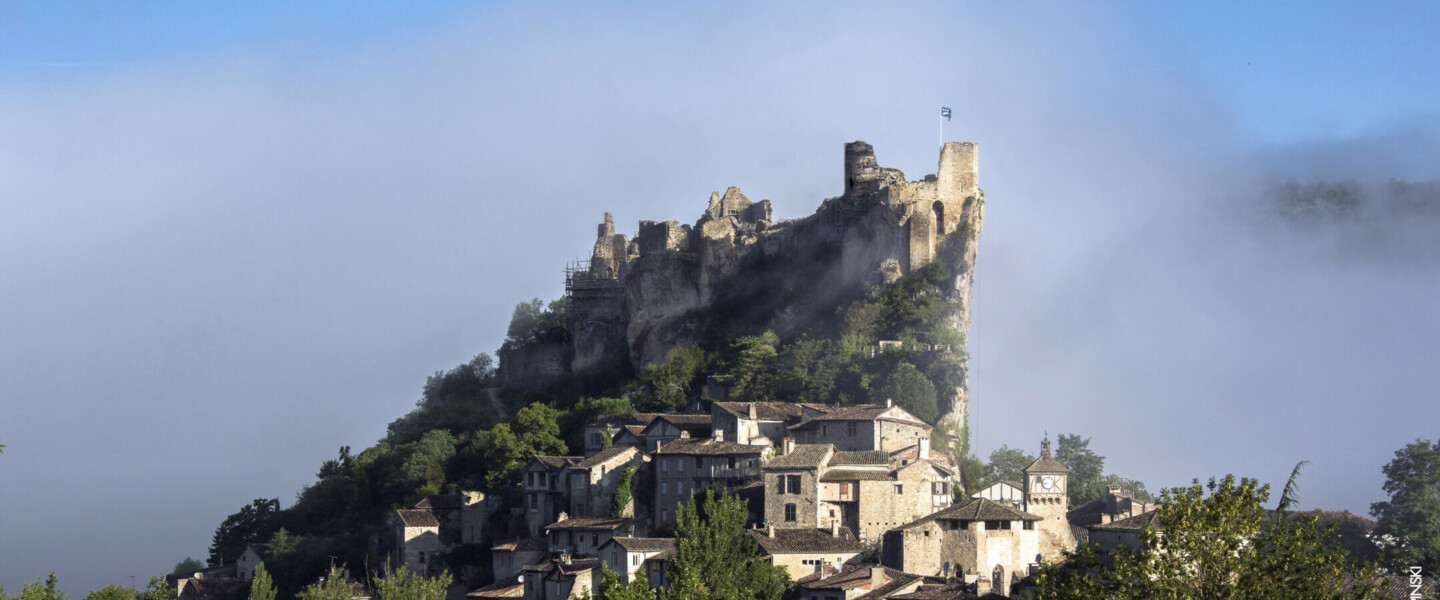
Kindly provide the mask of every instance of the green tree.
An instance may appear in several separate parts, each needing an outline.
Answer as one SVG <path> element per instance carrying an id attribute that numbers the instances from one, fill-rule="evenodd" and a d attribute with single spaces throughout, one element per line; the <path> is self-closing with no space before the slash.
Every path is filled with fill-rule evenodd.
<path id="1" fill-rule="evenodd" d="M 1010 448 L 1002 444 L 1002 447 L 992 452 L 985 467 L 985 485 L 991 485 L 1000 481 L 1023 482 L 1023 470 L 1035 461 L 1035 456 L 1026 454 L 1023 450 Z"/>
<path id="2" fill-rule="evenodd" d="M 643 407 L 647 410 L 670 410 L 683 408 L 690 397 L 698 396 L 704 384 L 705 370 L 709 357 L 705 351 L 695 344 L 672 348 L 667 352 L 664 361 L 649 368 L 645 376 L 646 392 L 642 397 Z"/>
<path id="3" fill-rule="evenodd" d="M 610 570 L 607 564 L 602 561 L 602 580 L 596 596 L 599 600 L 656 600 L 655 590 L 651 589 L 643 568 L 638 569 L 633 573 L 629 584 L 622 584 L 618 574 Z"/>
<path id="4" fill-rule="evenodd" d="M 612 495 L 610 514 L 612 518 L 622 518 L 632 498 L 632 481 L 641 468 L 637 465 L 631 465 L 625 469 Z"/>
<path id="5" fill-rule="evenodd" d="M 979 491 L 988 485 L 985 479 L 986 466 L 974 457 L 966 455 L 960 461 L 961 486 L 956 486 L 956 490 L 963 494 L 957 497 L 957 502 Z"/>
<path id="6" fill-rule="evenodd" d="M 1077 434 L 1059 434 L 1055 459 L 1070 470 L 1068 478 L 1068 499 L 1071 507 L 1078 507 L 1104 495 L 1106 488 L 1102 478 L 1105 458 L 1097 454 L 1089 448 L 1090 438 L 1083 438 Z"/>
<path id="7" fill-rule="evenodd" d="M 250 589 L 248 595 L 247 600 L 275 600 L 277 592 L 268 571 L 263 562 L 256 566 L 250 584 Z"/>
<path id="8" fill-rule="evenodd" d="M 777 379 L 776 365 L 778 353 L 776 349 L 780 342 L 775 333 L 768 330 L 760 335 L 743 337 L 734 344 L 732 349 L 736 357 L 732 370 L 732 385 L 729 395 L 732 400 L 742 402 L 769 401 L 775 399 Z"/>
<path id="9" fill-rule="evenodd" d="M 1158 527 L 1141 530 L 1137 550 L 1123 545 L 1104 556 L 1091 544 L 1083 544 L 1060 565 L 1043 569 L 1038 581 L 1042 597 L 1058 599 L 1084 598 L 1201 600 L 1242 598 L 1263 600 L 1364 598 L 1369 596 L 1364 588 L 1348 588 L 1350 581 L 1369 581 L 1374 575 L 1373 568 L 1354 569 L 1343 551 L 1325 542 L 1326 533 L 1314 515 L 1292 515 L 1288 518 L 1268 519 L 1263 506 L 1269 495 L 1268 486 L 1259 486 L 1254 480 L 1229 477 L 1164 492 L 1157 514 Z"/>
<path id="10" fill-rule="evenodd" d="M 137 600 L 175 600 L 177 592 L 174 586 L 170 585 L 164 577 L 155 576 L 151 576 L 148 582 L 146 590 L 136 594 Z"/>
<path id="11" fill-rule="evenodd" d="M 829 403 L 832 398 L 842 361 L 836 360 L 836 353 L 830 341 L 803 337 L 780 350 L 777 388 L 782 396 L 794 402 L 809 403 Z"/>
<path id="12" fill-rule="evenodd" d="M 532 403 L 519 411 L 511 422 L 497 425 L 485 440 L 483 450 L 488 466 L 487 483 L 493 491 L 518 481 L 518 474 L 525 462 L 538 455 L 563 455 L 567 450 L 567 446 L 559 437 L 559 411 L 543 403 Z"/>
<path id="13" fill-rule="evenodd" d="M 916 367 L 906 360 L 899 360 L 883 378 L 872 400 L 878 403 L 891 399 L 899 406 L 927 423 L 934 423 L 938 416 L 937 396 L 935 386 Z"/>
<path id="14" fill-rule="evenodd" d="M 403 566 L 388 577 L 374 579 L 376 600 L 444 600 L 448 589 L 454 580 L 447 571 L 435 577 L 428 577 L 410 572 L 408 568 Z"/>
<path id="15" fill-rule="evenodd" d="M 350 582 L 345 579 L 343 569 L 339 567 L 331 567 L 326 576 L 321 581 L 308 585 L 295 596 L 300 600 L 353 600 L 354 590 Z"/>
<path id="16" fill-rule="evenodd" d="M 204 569 L 205 565 L 198 560 L 192 557 L 188 557 L 177 563 L 171 573 L 172 575 L 190 577 L 196 572 Z"/>
<path id="17" fill-rule="evenodd" d="M 267 499 L 259 498 L 224 520 L 214 533 L 209 551 L 209 562 L 213 565 L 219 565 L 236 558 L 242 553 L 246 544 L 267 539 L 278 527 L 279 504 L 278 499 Z"/>
<path id="18" fill-rule="evenodd" d="M 1391 547 L 1386 549 L 1387 565 L 1393 572 L 1408 572 L 1409 567 L 1418 566 L 1426 573 L 1440 572 L 1440 439 L 1433 443 L 1422 438 L 1395 452 L 1395 458 L 1382 469 L 1387 479 L 1383 487 L 1390 500 L 1372 503 L 1371 512 L 1378 522 L 1375 532 L 1376 537 L 1392 536 L 1397 542 Z"/>
<path id="19" fill-rule="evenodd" d="M 785 569 L 754 558 L 758 557 L 758 544 L 745 528 L 747 504 L 736 496 L 709 487 L 704 495 L 682 505 L 677 514 L 675 558 L 666 567 L 671 584 L 665 595 L 666 600 L 724 599 L 729 600 L 779 600 L 792 585 Z"/>
<path id="20" fill-rule="evenodd" d="M 93 590 L 85 596 L 85 600 L 136 600 L 136 592 L 131 588 L 110 584 L 98 590 Z"/>
<path id="21" fill-rule="evenodd" d="M 24 584 L 21 593 L 13 598 L 17 600 L 70 600 L 58 586 L 58 579 L 53 572 L 42 581 L 37 578 L 36 582 Z"/>
<path id="22" fill-rule="evenodd" d="M 1130 493 L 1132 497 L 1143 502 L 1152 503 L 1156 501 L 1155 496 L 1148 491 L 1144 483 L 1137 480 L 1133 480 L 1113 474 L 1109 474 L 1101 478 L 1101 484 L 1106 490 L 1111 485 L 1115 485 L 1119 486 L 1124 490 Z"/>

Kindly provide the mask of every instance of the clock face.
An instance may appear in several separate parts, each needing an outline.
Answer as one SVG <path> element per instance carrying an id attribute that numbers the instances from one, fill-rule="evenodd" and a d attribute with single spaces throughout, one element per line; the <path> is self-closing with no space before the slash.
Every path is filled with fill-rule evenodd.
<path id="1" fill-rule="evenodd" d="M 1051 490 L 1054 486 L 1055 481 L 1053 477 L 1047 476 L 1041 478 L 1041 484 L 1044 490 Z"/>

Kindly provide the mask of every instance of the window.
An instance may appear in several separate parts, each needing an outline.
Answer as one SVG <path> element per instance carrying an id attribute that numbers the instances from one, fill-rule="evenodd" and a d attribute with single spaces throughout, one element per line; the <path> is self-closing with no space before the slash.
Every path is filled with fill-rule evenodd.
<path id="1" fill-rule="evenodd" d="M 786 493 L 793 494 L 801 494 L 801 483 L 799 475 L 786 475 Z"/>
<path id="2" fill-rule="evenodd" d="M 787 503 L 784 508 L 786 522 L 795 522 L 797 519 L 797 511 L 796 504 L 792 503 Z"/>
<path id="3" fill-rule="evenodd" d="M 599 542 L 598 537 L 598 533 L 592 533 L 592 539 L 591 541 L 592 545 L 598 546 Z"/>
<path id="4" fill-rule="evenodd" d="M 638 566 L 639 562 L 639 554 L 631 554 L 631 566 Z"/>
<path id="5" fill-rule="evenodd" d="M 847 435 L 852 438 L 857 436 L 857 423 L 853 422 L 848 422 L 846 426 L 847 430 Z"/>
<path id="6" fill-rule="evenodd" d="M 839 492 L 841 496 L 848 496 L 850 493 L 850 484 L 847 482 L 843 482 L 839 484 Z"/>
<path id="7" fill-rule="evenodd" d="M 683 458 L 679 458 L 676 460 L 677 464 L 677 473 L 683 473 L 685 466 L 685 461 Z"/>
<path id="8" fill-rule="evenodd" d="M 663 495 L 667 495 L 668 493 L 668 482 L 662 482 L 661 493 Z"/>
<path id="9" fill-rule="evenodd" d="M 947 494 L 947 487 L 948 487 L 946 482 L 940 481 L 942 482 L 932 482 L 932 493 L 938 495 Z"/>
<path id="10" fill-rule="evenodd" d="M 823 437 L 827 436 L 827 426 L 822 424 L 822 428 L 821 435 Z"/>
<path id="11" fill-rule="evenodd" d="M 896 483 L 894 485 L 895 495 L 903 495 L 903 483 Z"/>
<path id="12" fill-rule="evenodd" d="M 668 521 L 668 510 L 666 510 L 662 509 L 661 514 L 661 521 L 664 522 Z"/>
<path id="13" fill-rule="evenodd" d="M 667 469 L 668 465 L 668 459 L 661 458 L 660 463 L 660 472 L 665 473 L 669 471 Z"/>
<path id="14" fill-rule="evenodd" d="M 1034 530 L 1034 521 L 1023 521 L 1023 530 Z"/>
<path id="15" fill-rule="evenodd" d="M 593 432 L 592 435 L 592 446 L 603 446 L 602 436 L 600 432 Z"/>
<path id="16" fill-rule="evenodd" d="M 697 471 L 701 470 L 703 466 L 702 461 L 702 457 L 698 456 L 694 457 L 695 464 L 695 468 Z"/>

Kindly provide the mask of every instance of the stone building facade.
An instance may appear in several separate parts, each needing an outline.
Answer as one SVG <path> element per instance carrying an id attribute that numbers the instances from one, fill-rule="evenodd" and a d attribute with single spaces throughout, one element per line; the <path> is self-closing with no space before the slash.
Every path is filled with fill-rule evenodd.
<path id="1" fill-rule="evenodd" d="M 802 404 L 782 402 L 717 402 L 711 404 L 712 428 L 722 431 L 725 439 L 744 444 L 755 444 L 776 445 L 789 436 L 788 427 L 831 411 L 828 406 L 821 404 Z"/>
<path id="2" fill-rule="evenodd" d="M 654 527 L 658 528 L 665 523 L 674 521 L 680 505 L 710 487 L 721 487 L 731 492 L 761 478 L 760 464 L 763 457 L 768 457 L 772 452 L 771 447 L 732 443 L 713 437 L 701 439 L 678 439 L 660 447 L 653 456 L 655 475 Z"/>
<path id="3" fill-rule="evenodd" d="M 771 527 L 749 531 L 761 548 L 762 556 L 775 565 L 785 568 L 793 580 L 818 571 L 823 564 L 840 565 L 848 563 L 866 549 L 851 530 L 840 527 L 836 524 L 829 529 L 786 529 Z"/>
<path id="4" fill-rule="evenodd" d="M 582 461 L 584 457 L 570 456 L 536 456 L 530 460 L 522 470 L 522 483 L 525 499 L 524 513 L 527 533 L 529 537 L 539 537 L 545 526 L 556 521 L 561 513 L 565 512 L 569 505 L 568 493 L 569 489 L 564 483 L 562 475 L 566 469 Z"/>
<path id="5" fill-rule="evenodd" d="M 843 451 L 892 451 L 916 444 L 922 439 L 928 439 L 931 426 L 897 406 L 885 405 L 855 405 L 836 409 L 824 414 L 817 415 L 791 427 L 791 434 L 802 444 L 830 444 Z"/>
<path id="6" fill-rule="evenodd" d="M 648 467 L 649 457 L 634 447 L 610 447 L 578 462 L 564 470 L 562 479 L 568 488 L 569 514 L 579 517 L 605 517 L 609 515 L 615 490 L 620 484 L 627 468 L 633 466 Z M 633 498 L 632 504 L 623 508 L 627 516 L 633 516 Z"/>
<path id="7" fill-rule="evenodd" d="M 972 583 L 981 577 L 989 577 L 996 589 L 1008 590 L 1008 582 L 1028 575 L 1040 562 L 1040 540 L 1038 527 L 1041 517 L 981 498 L 974 498 L 886 532 L 882 553 L 882 564 L 912 574 L 962 578 Z M 996 573 L 1003 575 L 997 580 Z"/>
<path id="8" fill-rule="evenodd" d="M 618 575 L 622 584 L 627 584 L 633 581 L 636 570 L 644 572 L 646 562 L 651 558 L 666 552 L 673 552 L 675 547 L 675 538 L 656 538 L 619 536 L 612 539 L 600 547 L 598 554 L 610 570 Z M 654 580 L 646 575 L 654 587 Z"/>
<path id="9" fill-rule="evenodd" d="M 400 509 L 393 512 L 390 519 L 390 527 L 393 535 L 388 565 L 390 569 L 397 570 L 402 566 L 417 574 L 430 575 L 436 574 L 445 568 L 440 557 L 444 549 L 440 536 L 440 523 L 429 510 Z"/>

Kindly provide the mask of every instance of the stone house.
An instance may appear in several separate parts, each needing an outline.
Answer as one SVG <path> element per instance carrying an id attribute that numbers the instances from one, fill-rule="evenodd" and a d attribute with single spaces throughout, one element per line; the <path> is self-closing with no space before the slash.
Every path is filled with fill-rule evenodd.
<path id="1" fill-rule="evenodd" d="M 825 565 L 819 570 L 797 580 L 797 599 L 802 600 L 847 600 L 883 598 L 892 593 L 903 593 L 913 591 L 923 583 L 923 577 L 876 565 L 859 564 L 839 566 Z"/>
<path id="2" fill-rule="evenodd" d="M 673 521 L 680 505 L 710 487 L 721 487 L 731 492 L 760 479 L 760 464 L 763 457 L 768 457 L 772 452 L 771 447 L 732 443 L 716 438 L 678 439 L 662 446 L 654 455 L 655 482 L 654 525 L 657 529 L 664 523 Z"/>
<path id="3" fill-rule="evenodd" d="M 431 511 L 441 523 L 441 539 L 446 545 L 483 543 L 484 527 L 492 509 L 486 501 L 484 493 L 476 491 L 452 491 L 445 494 L 430 495 L 416 503 L 412 508 Z"/>
<path id="4" fill-rule="evenodd" d="M 886 532 L 882 552 L 882 563 L 891 568 L 922 575 L 961 578 L 972 583 L 987 575 L 996 589 L 1007 590 L 1012 575 L 1019 574 L 1015 579 L 1026 577 L 1040 563 L 1040 540 L 1038 527 L 1041 517 L 981 498 L 972 498 L 964 502 Z"/>
<path id="5" fill-rule="evenodd" d="M 651 558 L 666 552 L 674 553 L 675 545 L 675 538 L 642 538 L 621 536 L 613 538 L 601 546 L 598 553 L 610 570 L 618 575 L 622 584 L 628 584 L 632 581 L 635 571 L 646 571 L 646 562 Z M 652 588 L 659 584 L 657 579 L 646 574 Z"/>
<path id="6" fill-rule="evenodd" d="M 770 460 L 764 467 L 766 524 L 781 528 L 827 528 L 836 525 L 856 532 L 862 542 L 872 543 L 880 540 L 886 530 L 930 514 L 951 505 L 954 472 L 947 467 L 925 460 L 903 458 L 895 461 L 890 453 L 879 451 L 837 451 L 832 445 L 795 445 L 788 438 L 782 445 L 782 454 Z M 927 439 L 921 439 L 916 455 L 930 456 Z"/>
<path id="7" fill-rule="evenodd" d="M 388 567 L 392 572 L 403 566 L 416 574 L 434 575 L 445 567 L 438 558 L 444 549 L 440 536 L 440 523 L 429 510 L 399 509 L 393 512 L 390 518 L 391 541 L 390 552 L 387 558 Z"/>
<path id="8" fill-rule="evenodd" d="M 632 520 L 623 518 L 618 519 L 585 517 L 572 518 L 562 512 L 558 521 L 545 527 L 549 543 L 549 551 L 553 554 L 568 554 L 576 556 L 596 556 L 599 548 L 618 534 L 628 533 Z"/>
<path id="9" fill-rule="evenodd" d="M 566 456 L 536 456 L 529 461 L 522 470 L 522 479 L 525 498 L 525 522 L 529 537 L 538 537 L 545 526 L 556 521 L 561 513 L 566 511 L 569 505 L 567 493 L 569 488 L 563 484 L 561 476 L 565 469 L 582 461 L 584 457 Z"/>
<path id="10" fill-rule="evenodd" d="M 724 439 L 743 444 L 753 444 L 776 445 L 789 436 L 788 427 L 828 412 L 830 408 L 822 404 L 803 404 L 780 402 L 712 402 L 711 407 L 711 428 L 723 431 Z"/>
<path id="11" fill-rule="evenodd" d="M 644 451 L 649 447 L 646 442 L 644 435 L 644 426 L 634 425 L 626 426 L 614 435 L 612 446 L 631 447 Z"/>
<path id="12" fill-rule="evenodd" d="M 548 557 L 549 545 L 545 538 L 519 538 L 521 539 L 499 541 L 491 549 L 492 574 L 498 580 L 516 575 L 523 567 L 542 562 Z"/>
<path id="13" fill-rule="evenodd" d="M 567 600 L 574 596 L 581 596 L 598 589 L 601 582 L 601 561 L 597 558 L 573 558 L 567 554 L 557 558 L 524 567 L 520 576 L 524 587 L 523 596 L 524 600 Z"/>
<path id="14" fill-rule="evenodd" d="M 608 437 L 614 445 L 625 445 L 616 436 L 623 432 L 629 431 L 637 433 L 659 416 L 659 413 L 637 413 L 633 414 L 602 415 L 594 421 L 585 425 L 583 435 L 583 454 L 588 457 L 594 455 L 605 448 L 605 441 Z M 645 446 L 641 445 L 636 447 L 643 450 Z"/>
<path id="15" fill-rule="evenodd" d="M 1089 541 L 1095 544 L 1103 552 L 1110 552 L 1120 545 L 1125 545 L 1137 550 L 1140 546 L 1139 533 L 1145 526 L 1159 531 L 1158 511 L 1153 511 L 1112 522 L 1088 526 L 1089 534 Z"/>
<path id="16" fill-rule="evenodd" d="M 1067 521 L 1073 525 L 1085 526 L 1106 524 L 1136 516 L 1155 510 L 1156 504 L 1142 502 L 1118 485 L 1109 485 L 1106 495 L 1067 512 Z"/>
<path id="17" fill-rule="evenodd" d="M 829 529 L 784 529 L 773 527 L 749 531 L 760 546 L 763 558 L 776 565 L 786 569 L 793 581 L 819 570 L 822 565 L 842 565 L 853 559 L 866 549 L 853 532 L 836 524 Z"/>
<path id="18" fill-rule="evenodd" d="M 651 458 L 634 447 L 622 446 L 603 450 L 566 468 L 562 478 L 569 489 L 568 496 L 569 502 L 568 513 L 579 517 L 604 517 L 609 515 L 614 492 L 621 482 L 626 469 L 633 465 L 643 467 Z M 623 508 L 626 515 L 633 516 L 633 506 Z"/>
<path id="19" fill-rule="evenodd" d="M 249 543 L 235 562 L 236 576 L 243 581 L 249 581 L 253 579 L 255 568 L 265 560 L 269 544 Z"/>
<path id="20" fill-rule="evenodd" d="M 890 405 L 888 401 L 886 405 L 857 405 L 839 408 L 826 413 L 817 415 L 789 428 L 792 435 L 802 444 L 830 444 L 843 451 L 895 451 L 918 443 L 920 439 L 927 439 L 932 427 L 899 407 Z"/>
<path id="21" fill-rule="evenodd" d="M 700 439 L 711 437 L 711 416 L 707 414 L 687 414 L 664 414 L 657 417 L 647 426 L 643 429 L 641 434 L 649 452 L 654 453 L 661 447 L 681 438 Z"/>

